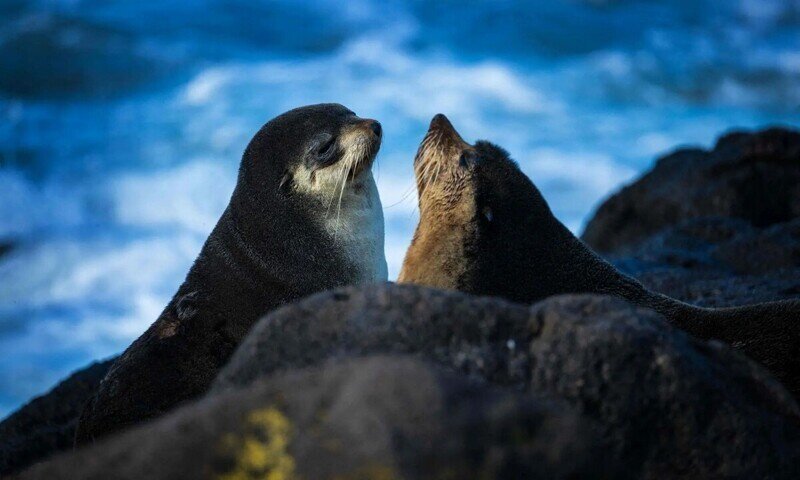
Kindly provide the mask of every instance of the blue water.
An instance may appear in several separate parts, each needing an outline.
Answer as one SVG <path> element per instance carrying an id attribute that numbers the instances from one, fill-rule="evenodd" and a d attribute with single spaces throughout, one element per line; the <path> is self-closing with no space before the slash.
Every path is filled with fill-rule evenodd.
<path id="1" fill-rule="evenodd" d="M 336 101 L 384 123 L 385 139 L 376 168 L 385 210 L 390 277 L 396 276 L 416 218 L 411 159 L 433 113 L 445 112 L 467 139 L 488 138 L 506 147 L 549 199 L 558 217 L 577 232 L 600 199 L 647 168 L 658 155 L 685 143 L 710 147 L 718 133 L 734 127 L 755 127 L 779 123 L 800 126 L 800 1 L 755 0 L 470 2 L 320 1 L 316 2 L 70 0 L 0 1 L 0 243 L 13 246 L 0 260 L 0 416 L 45 390 L 74 368 L 121 351 L 156 318 L 180 282 L 230 196 L 241 151 L 261 124 L 278 113 L 305 104 Z"/>

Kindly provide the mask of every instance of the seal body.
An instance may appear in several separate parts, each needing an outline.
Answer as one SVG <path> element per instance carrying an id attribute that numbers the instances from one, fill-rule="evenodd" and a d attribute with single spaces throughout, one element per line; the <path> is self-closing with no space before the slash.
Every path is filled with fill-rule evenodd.
<path id="1" fill-rule="evenodd" d="M 524 303 L 532 303 L 553 295 L 572 293 L 593 293 L 619 296 L 637 305 L 654 309 L 674 325 L 701 339 L 718 339 L 729 343 L 771 370 L 796 396 L 800 395 L 800 301 L 793 300 L 730 308 L 712 309 L 697 307 L 648 290 L 636 280 L 625 275 L 597 255 L 555 218 L 541 193 L 501 148 L 485 141 L 467 144 L 443 115 L 436 115 L 417 153 L 414 166 L 419 194 L 420 219 L 397 281 L 460 290 L 474 294 L 497 296 Z"/>
<path id="2" fill-rule="evenodd" d="M 83 443 L 170 410 L 179 403 L 205 392 L 215 375 L 256 320 L 278 306 L 316 292 L 344 285 L 386 281 L 387 271 L 384 254 L 382 209 L 370 168 L 381 143 L 380 123 L 360 118 L 341 105 L 325 104 L 305 107 L 286 112 L 265 124 L 249 143 L 242 157 L 237 183 L 228 206 L 202 248 L 187 277 L 155 323 L 119 357 L 82 413 L 76 436 L 77 443 Z"/>

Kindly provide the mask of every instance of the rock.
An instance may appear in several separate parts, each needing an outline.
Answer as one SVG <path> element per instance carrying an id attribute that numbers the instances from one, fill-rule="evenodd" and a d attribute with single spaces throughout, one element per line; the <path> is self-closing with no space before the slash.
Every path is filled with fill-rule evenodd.
<path id="1" fill-rule="evenodd" d="M 380 285 L 361 290 L 346 289 L 320 294 L 279 310 L 257 323 L 215 382 L 212 392 L 222 392 L 249 384 L 273 372 L 318 364 L 326 360 L 384 353 L 413 353 L 474 378 L 551 396 L 564 400 L 600 425 L 602 443 L 634 478 L 677 478 L 689 475 L 700 478 L 756 478 L 768 473 L 774 478 L 796 478 L 800 471 L 800 410 L 788 392 L 758 365 L 720 343 L 699 342 L 670 327 L 653 311 L 639 309 L 615 298 L 583 295 L 554 297 L 529 307 L 492 299 L 402 285 Z"/>
<path id="2" fill-rule="evenodd" d="M 642 462 L 642 478 L 758 478 L 768 475 L 774 478 L 792 478 L 800 474 L 800 419 L 797 406 L 788 392 L 755 363 L 720 342 L 698 342 L 667 328 L 652 316 L 621 305 L 613 298 L 558 297 L 534 306 L 534 313 L 541 321 L 545 330 L 538 341 L 531 343 L 532 369 L 531 387 L 571 401 L 588 417 L 602 419 L 605 438 L 618 448 L 618 455 L 635 466 Z M 760 443 L 776 433 L 781 440 L 770 445 Z"/>
<path id="3" fill-rule="evenodd" d="M 763 229 L 753 227 L 743 220 L 708 217 L 683 221 L 656 234 L 623 253 L 609 253 L 606 258 L 620 269 L 642 281 L 648 288 L 691 303 L 712 307 L 741 305 L 800 297 L 800 218 Z"/>
<path id="4" fill-rule="evenodd" d="M 250 386 L 196 402 L 153 422 L 80 451 L 31 468 L 20 479 L 140 479 L 207 478 L 224 479 L 275 478 L 335 479 L 525 478 L 625 478 L 625 472 L 604 468 L 610 463 L 598 445 L 592 425 L 563 403 L 535 397 L 514 389 L 489 386 L 410 355 L 352 359 L 274 375 L 256 382 Z"/>
<path id="5" fill-rule="evenodd" d="M 582 238 L 594 249 L 602 253 L 625 252 L 646 238 L 684 220 L 705 217 L 722 217 L 743 220 L 756 227 L 763 228 L 800 217 L 800 131 L 780 128 L 774 128 L 754 133 L 735 132 L 722 137 L 711 151 L 696 149 L 683 149 L 660 159 L 651 171 L 604 202 L 587 225 Z"/>
<path id="6" fill-rule="evenodd" d="M 102 362 L 94 363 L 74 373 L 46 394 L 35 398 L 5 419 L 0 424 L 0 477 L 25 467 L 54 453 L 72 447 L 78 417 L 84 404 L 93 393 L 113 362 L 113 358 Z"/>

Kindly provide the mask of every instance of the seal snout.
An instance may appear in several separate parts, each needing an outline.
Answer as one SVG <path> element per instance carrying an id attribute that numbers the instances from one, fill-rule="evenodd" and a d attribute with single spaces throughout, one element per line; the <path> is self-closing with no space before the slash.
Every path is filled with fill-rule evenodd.
<path id="1" fill-rule="evenodd" d="M 376 140 L 380 141 L 382 138 L 382 125 L 377 120 L 369 119 L 360 119 L 354 126 L 354 128 L 362 133 L 362 135 L 366 135 L 366 137 L 374 137 L 374 139 L 365 138 L 365 140 Z"/>
<path id="2" fill-rule="evenodd" d="M 351 181 L 364 171 L 370 168 L 379 150 L 382 140 L 382 127 L 379 121 L 371 119 L 359 119 L 344 129 L 339 141 L 340 148 L 343 153 L 339 161 L 342 162 L 343 168 L 347 173 L 346 178 Z"/>
<path id="3" fill-rule="evenodd" d="M 453 125 L 445 115 L 441 113 L 437 113 L 432 119 L 429 127 L 429 131 L 433 131 L 435 130 L 445 132 L 443 131 L 455 132 Z"/>
<path id="4" fill-rule="evenodd" d="M 438 144 L 443 148 L 449 146 L 457 148 L 463 148 L 468 146 L 449 120 L 444 114 L 438 112 L 432 119 L 426 137 L 431 138 L 435 138 Z"/>
<path id="5" fill-rule="evenodd" d="M 380 123 L 378 121 L 374 120 L 367 120 L 367 126 L 372 132 L 376 137 L 381 138 L 382 134 L 382 127 Z"/>

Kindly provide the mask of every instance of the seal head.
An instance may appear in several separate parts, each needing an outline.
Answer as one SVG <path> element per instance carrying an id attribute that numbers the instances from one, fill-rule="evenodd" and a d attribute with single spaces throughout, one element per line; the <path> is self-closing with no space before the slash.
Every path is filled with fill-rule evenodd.
<path id="1" fill-rule="evenodd" d="M 420 218 L 410 247 L 407 252 L 398 281 L 483 294 L 500 294 L 513 300 L 529 299 L 531 285 L 522 285 L 509 279 L 534 279 L 537 273 L 530 270 L 530 263 L 522 258 L 543 250 L 536 237 L 561 238 L 570 233 L 554 218 L 541 194 L 502 148 L 485 141 L 468 144 L 458 133 L 444 115 L 438 114 L 432 120 L 429 129 L 418 150 L 414 163 L 419 199 Z M 554 259 L 544 259 L 535 266 L 548 276 Z M 539 281 L 542 297 L 552 292 L 545 282 Z M 536 224 L 534 236 L 524 228 Z"/>
<path id="2" fill-rule="evenodd" d="M 297 254 L 327 255 L 337 249 L 346 262 L 341 267 L 353 271 L 331 272 L 332 286 L 387 280 L 387 271 L 384 249 L 383 212 L 371 168 L 381 144 L 382 130 L 379 121 L 360 118 L 347 108 L 337 104 L 321 104 L 291 110 L 270 121 L 256 134 L 244 153 L 236 190 L 230 203 L 239 229 L 248 234 L 247 244 L 260 246 L 263 251 L 275 251 L 274 234 L 287 239 L 286 245 L 294 247 L 294 241 L 287 238 L 289 233 L 306 240 Z"/>

